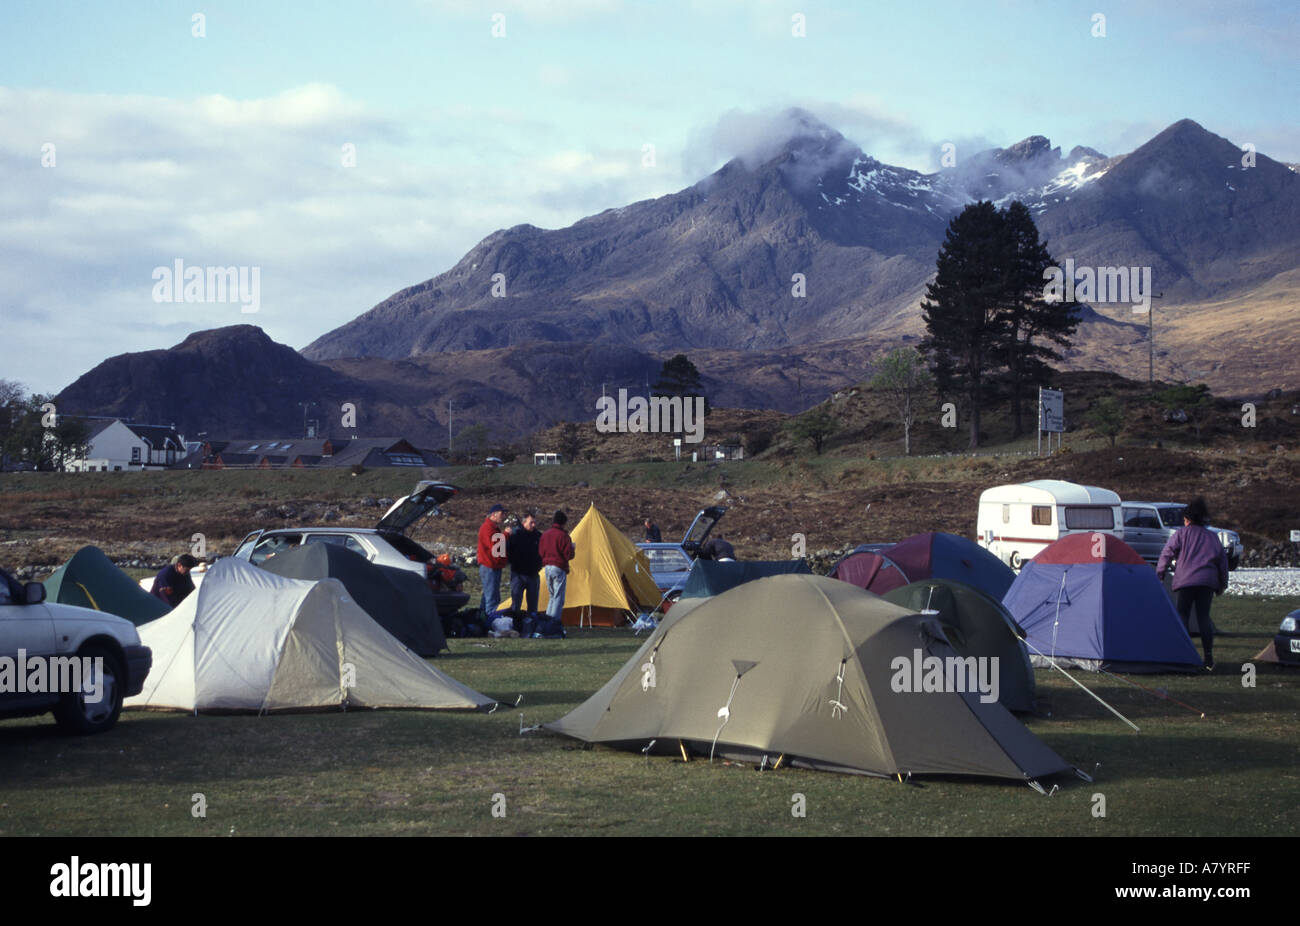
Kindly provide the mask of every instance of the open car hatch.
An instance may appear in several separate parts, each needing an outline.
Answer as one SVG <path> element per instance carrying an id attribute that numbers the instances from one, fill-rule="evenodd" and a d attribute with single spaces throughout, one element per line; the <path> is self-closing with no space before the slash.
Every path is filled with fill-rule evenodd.
<path id="1" fill-rule="evenodd" d="M 377 524 L 377 529 L 403 533 L 418 521 L 430 514 L 440 513 L 439 506 L 457 494 L 459 490 L 453 485 L 427 480 L 418 482 L 411 494 L 396 501 Z"/>
<path id="2" fill-rule="evenodd" d="M 701 547 L 716 524 L 726 512 L 726 507 L 713 506 L 702 509 L 697 515 L 687 532 L 682 542 L 682 547 L 693 557 L 697 556 Z"/>

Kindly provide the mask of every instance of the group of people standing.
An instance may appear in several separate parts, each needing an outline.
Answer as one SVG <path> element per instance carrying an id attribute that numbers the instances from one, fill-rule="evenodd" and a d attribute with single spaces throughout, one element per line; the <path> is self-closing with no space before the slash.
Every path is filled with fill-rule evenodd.
<path id="1" fill-rule="evenodd" d="M 531 510 L 524 511 L 516 526 L 504 527 L 507 510 L 502 504 L 493 504 L 479 529 L 477 543 L 477 558 L 482 586 L 482 608 L 488 622 L 500 610 L 502 569 L 509 564 L 511 571 L 511 609 L 520 625 L 531 624 L 537 620 L 541 577 L 545 577 L 549 598 L 546 610 L 547 624 L 557 628 L 561 622 L 570 563 L 576 554 L 568 533 L 566 512 L 558 510 L 554 513 L 550 528 L 543 532 L 538 529 L 536 513 Z"/>

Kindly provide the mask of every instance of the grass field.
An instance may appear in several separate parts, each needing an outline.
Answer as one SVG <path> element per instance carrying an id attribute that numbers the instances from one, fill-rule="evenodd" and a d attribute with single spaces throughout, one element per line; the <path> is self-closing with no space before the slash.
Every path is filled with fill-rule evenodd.
<path id="1" fill-rule="evenodd" d="M 1037 669 L 1042 716 L 1027 718 L 1028 726 L 1063 757 L 1095 776 L 1094 784 L 1063 776 L 1060 790 L 1047 798 L 1018 783 L 946 779 L 906 785 L 890 780 L 790 769 L 759 773 L 753 766 L 659 757 L 595 748 L 542 731 L 520 735 L 520 725 L 554 721 L 594 692 L 640 645 L 628 630 L 580 630 L 564 641 L 458 640 L 435 665 L 474 688 L 518 706 L 490 714 L 387 711 L 257 716 L 217 716 L 127 712 L 116 729 L 97 737 L 67 738 L 46 717 L 0 722 L 0 835 L 602 835 L 1293 835 L 1300 826 L 1300 672 L 1259 664 L 1254 687 L 1243 687 L 1240 667 L 1270 639 L 1281 617 L 1300 600 L 1220 598 L 1215 603 L 1218 671 L 1205 676 L 1134 676 L 1135 680 L 1205 711 L 1205 717 L 1105 676 L 1075 675 L 1142 728 L 1136 734 L 1057 672 Z M 806 817 L 791 814 L 795 794 L 806 799 Z M 204 796 L 206 817 L 192 814 L 196 793 Z M 492 815 L 497 794 L 504 795 L 504 816 Z M 1098 794 L 1104 795 L 1105 817 L 1094 816 Z"/>

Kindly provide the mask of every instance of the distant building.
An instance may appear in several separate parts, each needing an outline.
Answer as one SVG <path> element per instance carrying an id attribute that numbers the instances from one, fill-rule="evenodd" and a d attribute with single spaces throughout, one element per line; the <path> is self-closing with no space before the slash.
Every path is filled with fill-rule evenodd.
<path id="1" fill-rule="evenodd" d="M 186 446 L 182 436 L 171 426 L 136 424 L 117 419 L 86 419 L 89 430 L 85 457 L 70 461 L 64 469 L 75 472 L 141 470 L 162 470 L 174 465 L 185 456 Z"/>
<path id="2" fill-rule="evenodd" d="M 705 448 L 704 458 L 716 460 L 742 460 L 744 456 L 743 446 L 736 444 L 716 444 Z"/>
<path id="3" fill-rule="evenodd" d="M 442 457 L 432 451 L 418 448 L 408 440 L 401 438 L 314 438 L 209 440 L 176 464 L 175 469 L 219 469 L 236 468 L 259 469 L 364 467 L 368 469 L 394 467 L 432 467 L 449 465 Z"/>

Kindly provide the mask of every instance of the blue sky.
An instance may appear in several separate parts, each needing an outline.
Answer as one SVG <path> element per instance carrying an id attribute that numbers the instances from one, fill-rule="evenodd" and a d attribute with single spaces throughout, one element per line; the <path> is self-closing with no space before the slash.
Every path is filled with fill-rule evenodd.
<path id="1" fill-rule="evenodd" d="M 0 7 L 0 280 L 8 345 L 0 376 L 53 392 L 113 353 L 171 346 L 198 329 L 250 322 L 297 348 L 397 291 L 445 270 L 486 233 L 521 222 L 556 228 L 593 212 L 681 189 L 763 138 L 773 112 L 803 105 L 885 162 L 932 171 L 945 141 L 961 155 L 1041 133 L 1066 150 L 1083 143 L 1111 155 L 1128 151 L 1183 116 L 1280 160 L 1300 162 L 1300 3 L 1128 2 L 769 2 L 765 0 L 524 0 L 520 2 L 111 3 L 9 2 Z M 152 300 L 152 271 L 179 258 L 188 264 L 260 267 L 260 309 L 255 315 L 228 304 L 161 304 Z M 792 36 L 794 15 L 804 16 L 806 36 Z M 355 145 L 355 166 L 343 166 L 341 151 Z M 192 35 L 196 10 L 204 15 L 202 38 Z M 1096 13 L 1105 15 L 1105 36 L 1094 36 Z M 646 144 L 654 146 L 654 166 L 642 163 Z"/>

